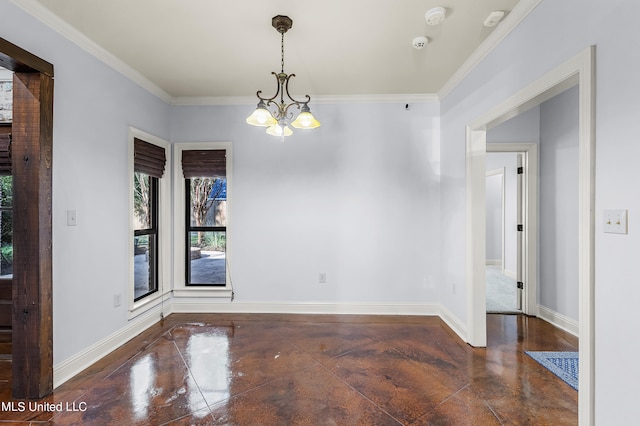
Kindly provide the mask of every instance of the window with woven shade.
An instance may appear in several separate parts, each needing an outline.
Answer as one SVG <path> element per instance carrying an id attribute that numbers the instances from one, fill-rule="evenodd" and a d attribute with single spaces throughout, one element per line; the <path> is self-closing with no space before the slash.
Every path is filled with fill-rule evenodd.
<path id="1" fill-rule="evenodd" d="M 166 152 L 163 147 L 147 142 L 138 138 L 134 138 L 134 240 L 134 302 L 158 291 L 158 244 L 159 238 L 158 215 L 158 207 L 159 203 L 158 196 L 159 179 L 164 175 L 166 160 Z"/>
<path id="2" fill-rule="evenodd" d="M 182 169 L 185 180 L 185 235 L 186 285 L 202 285 L 225 286 L 227 273 L 226 268 L 226 244 L 227 240 L 226 225 L 227 186 L 226 171 L 226 150 L 182 150 Z"/>

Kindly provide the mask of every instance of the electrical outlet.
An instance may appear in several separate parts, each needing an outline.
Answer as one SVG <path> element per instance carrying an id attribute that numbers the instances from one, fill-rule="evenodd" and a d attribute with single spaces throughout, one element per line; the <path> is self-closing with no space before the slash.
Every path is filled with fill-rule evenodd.
<path id="1" fill-rule="evenodd" d="M 121 304 L 121 294 L 114 294 L 113 299 L 114 308 L 115 307 L 119 307 Z"/>
<path id="2" fill-rule="evenodd" d="M 77 215 L 76 210 L 67 210 L 67 226 L 76 226 L 77 224 Z"/>
<path id="3" fill-rule="evenodd" d="M 627 234 L 627 210 L 604 210 L 603 217 L 603 229 L 605 233 Z"/>
<path id="4" fill-rule="evenodd" d="M 326 279 L 327 279 L 326 274 L 326 272 L 320 272 L 319 275 L 319 283 L 323 284 L 327 282 Z"/>

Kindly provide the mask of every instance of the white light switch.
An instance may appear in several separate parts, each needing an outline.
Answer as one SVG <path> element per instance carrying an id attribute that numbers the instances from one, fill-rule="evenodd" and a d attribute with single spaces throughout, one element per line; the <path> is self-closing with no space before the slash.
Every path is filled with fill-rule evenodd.
<path id="1" fill-rule="evenodd" d="M 76 210 L 67 210 L 67 226 L 76 226 L 77 224 L 77 215 Z"/>
<path id="2" fill-rule="evenodd" d="M 604 210 L 603 219 L 603 228 L 605 233 L 627 234 L 627 210 Z"/>

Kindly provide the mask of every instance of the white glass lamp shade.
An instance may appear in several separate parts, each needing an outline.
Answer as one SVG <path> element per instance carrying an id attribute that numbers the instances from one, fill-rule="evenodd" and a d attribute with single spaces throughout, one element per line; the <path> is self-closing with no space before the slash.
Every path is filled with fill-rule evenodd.
<path id="1" fill-rule="evenodd" d="M 302 111 L 297 117 L 290 125 L 294 127 L 300 129 L 313 129 L 318 127 L 322 124 L 309 112 Z"/>
<path id="2" fill-rule="evenodd" d="M 267 128 L 266 133 L 275 136 L 289 136 L 293 134 L 293 132 L 289 127 L 284 124 L 275 124 Z"/>
<path id="3" fill-rule="evenodd" d="M 300 113 L 297 117 L 291 124 L 294 128 L 303 129 L 313 129 L 318 127 L 322 124 L 312 115 L 309 108 L 307 104 L 304 104 Z"/>
<path id="4" fill-rule="evenodd" d="M 260 101 L 257 106 L 256 110 L 246 119 L 246 122 L 251 125 L 265 127 L 272 126 L 278 123 L 277 122 L 270 112 L 266 108 L 266 106 L 263 101 Z"/>

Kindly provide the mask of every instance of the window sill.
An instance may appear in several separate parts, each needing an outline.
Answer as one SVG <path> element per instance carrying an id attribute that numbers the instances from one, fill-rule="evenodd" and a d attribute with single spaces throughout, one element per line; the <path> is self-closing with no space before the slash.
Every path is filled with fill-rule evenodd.
<path id="1" fill-rule="evenodd" d="M 157 292 L 152 295 L 133 303 L 129 308 L 128 319 L 130 320 L 144 313 L 161 305 L 163 301 L 162 302 L 161 292 Z M 169 292 L 164 292 L 164 302 L 167 302 L 169 298 Z"/>
<path id="2" fill-rule="evenodd" d="M 191 298 L 195 297 L 202 298 L 224 298 L 231 299 L 233 292 L 230 288 L 226 287 L 213 288 L 209 287 L 189 287 L 191 288 L 173 289 L 173 296 L 176 298 Z"/>

